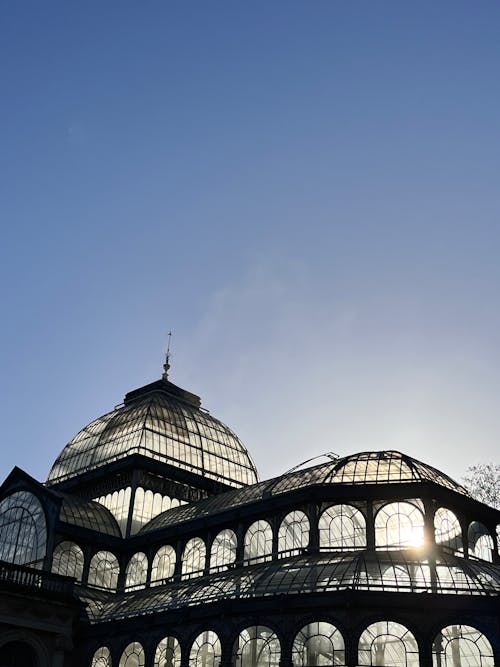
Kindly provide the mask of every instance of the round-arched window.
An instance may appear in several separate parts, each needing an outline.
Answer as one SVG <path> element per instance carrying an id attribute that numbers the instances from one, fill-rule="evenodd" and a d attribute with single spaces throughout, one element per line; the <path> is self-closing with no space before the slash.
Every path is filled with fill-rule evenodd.
<path id="1" fill-rule="evenodd" d="M 221 644 L 218 635 L 212 631 L 205 631 L 198 635 L 194 641 L 191 648 L 189 658 L 189 667 L 219 667 L 221 660 Z"/>
<path id="2" fill-rule="evenodd" d="M 232 663 L 233 667 L 279 667 L 281 651 L 279 640 L 274 632 L 270 628 L 263 626 L 252 626 L 243 630 L 239 635 L 234 645 L 233 652 L 233 659 Z"/>
<path id="3" fill-rule="evenodd" d="M 93 656 L 91 664 L 91 667 L 112 667 L 111 655 L 109 649 L 106 647 L 101 647 L 96 650 Z"/>
<path id="4" fill-rule="evenodd" d="M 309 543 L 309 534 L 310 526 L 308 518 L 304 512 L 300 511 L 292 511 L 284 517 L 280 525 L 278 533 L 278 552 L 283 556 L 288 556 L 300 554 L 303 549 L 307 547 Z"/>
<path id="5" fill-rule="evenodd" d="M 88 583 L 89 585 L 112 590 L 116 590 L 119 572 L 119 564 L 117 558 L 113 553 L 106 551 L 99 551 L 92 557 L 89 568 Z"/>
<path id="6" fill-rule="evenodd" d="M 319 531 L 320 548 L 325 549 L 345 549 L 362 548 L 366 546 L 366 523 L 365 518 L 359 509 L 347 504 L 338 504 L 328 508 L 321 514 L 318 525 Z"/>
<path id="7" fill-rule="evenodd" d="M 155 652 L 154 661 L 154 667 L 180 667 L 181 663 L 181 648 L 178 641 L 175 637 L 167 636 L 159 642 Z"/>
<path id="8" fill-rule="evenodd" d="M 164 545 L 158 549 L 153 559 L 151 573 L 151 586 L 159 585 L 163 581 L 170 578 L 174 575 L 176 559 L 176 554 L 174 548 L 169 545 Z"/>
<path id="9" fill-rule="evenodd" d="M 358 666 L 363 667 L 383 666 L 392 667 L 419 667 L 419 656 L 417 643 L 413 635 L 404 625 L 391 621 L 380 621 L 370 625 L 360 636 L 358 650 Z"/>
<path id="10" fill-rule="evenodd" d="M 236 535 L 233 530 L 225 529 L 218 533 L 212 544 L 210 556 L 210 570 L 213 572 L 227 570 L 229 566 L 235 562 L 236 558 L 236 552 L 237 540 Z"/>
<path id="11" fill-rule="evenodd" d="M 78 581 L 82 580 L 84 564 L 84 557 L 82 549 L 76 543 L 69 541 L 63 541 L 57 545 L 53 552 L 52 569 L 54 573 L 66 576 L 73 577 Z"/>
<path id="12" fill-rule="evenodd" d="M 433 644 L 433 667 L 453 667 L 460 665 L 471 667 L 494 667 L 494 658 L 492 646 L 484 634 L 475 628 L 467 625 L 451 625 L 442 629 L 435 638 Z"/>
<path id="13" fill-rule="evenodd" d="M 335 626 L 330 623 L 324 622 L 312 622 L 302 628 L 295 637 L 292 648 L 292 663 L 293 667 L 310 667 L 329 666 L 333 665 L 338 666 L 345 665 L 345 650 L 344 641 L 341 633 Z"/>
<path id="14" fill-rule="evenodd" d="M 375 519 L 375 538 L 376 546 L 390 549 L 395 548 L 421 546 L 424 541 L 424 519 L 423 514 L 417 506 L 408 502 L 395 502 L 384 505 L 377 513 Z"/>
<path id="15" fill-rule="evenodd" d="M 270 524 L 264 520 L 259 520 L 250 525 L 245 534 L 244 547 L 244 559 L 249 561 L 253 564 L 270 560 L 272 556 L 272 547 L 273 533 Z"/>
<path id="16" fill-rule="evenodd" d="M 138 552 L 131 557 L 126 569 L 126 573 L 125 590 L 132 590 L 144 588 L 146 583 L 147 577 L 148 560 L 146 554 L 142 552 Z"/>
<path id="17" fill-rule="evenodd" d="M 120 658 L 119 667 L 144 667 L 145 663 L 145 656 L 144 651 L 142 645 L 138 642 L 132 642 L 125 648 Z"/>
<path id="18" fill-rule="evenodd" d="M 18 491 L 4 498 L 0 503 L 0 560 L 12 563 L 40 568 L 46 553 L 47 533 L 45 515 L 42 505 L 35 495 L 26 491 Z"/>

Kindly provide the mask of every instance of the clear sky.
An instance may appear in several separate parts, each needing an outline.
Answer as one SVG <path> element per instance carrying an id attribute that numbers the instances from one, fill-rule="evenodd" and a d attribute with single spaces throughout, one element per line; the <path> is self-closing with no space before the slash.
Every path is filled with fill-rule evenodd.
<path id="1" fill-rule="evenodd" d="M 500 424 L 500 3 L 493 1 L 287 1 L 9 2 L 0 2 L 0 218 L 1 360 L 2 479 L 16 463 L 42 481 L 61 447 L 86 423 L 120 403 L 125 392 L 160 377 L 168 329 L 174 330 L 171 380 L 202 396 L 204 405 L 238 433 L 253 455 L 263 478 L 278 474 L 311 456 L 330 450 L 342 455 L 370 449 L 395 448 L 430 463 L 459 479 L 473 463 L 499 460 Z"/>

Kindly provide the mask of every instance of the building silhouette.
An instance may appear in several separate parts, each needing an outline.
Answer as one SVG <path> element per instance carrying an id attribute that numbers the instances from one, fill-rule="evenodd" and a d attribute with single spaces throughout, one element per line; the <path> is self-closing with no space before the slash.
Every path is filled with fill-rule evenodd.
<path id="1" fill-rule="evenodd" d="M 287 473 L 261 482 L 249 453 L 231 430 L 201 407 L 200 398 L 168 381 L 168 359 L 162 379 L 128 393 L 120 406 L 86 426 L 64 447 L 43 484 L 16 467 L 0 488 L 0 667 L 311 667 L 322 665 L 413 667 L 492 667 L 500 664 L 500 563 L 497 532 L 500 512 L 473 499 L 466 489 L 441 472 L 398 451 L 362 452 Z"/>

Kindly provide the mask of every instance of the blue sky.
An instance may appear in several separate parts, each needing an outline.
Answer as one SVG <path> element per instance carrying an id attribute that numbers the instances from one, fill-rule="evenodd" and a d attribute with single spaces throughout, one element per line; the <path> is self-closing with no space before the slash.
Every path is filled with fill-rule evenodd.
<path id="1" fill-rule="evenodd" d="M 325 450 L 345 454 L 372 449 L 397 448 L 460 478 L 471 463 L 498 460 L 500 428 L 499 264 L 500 248 L 500 5 L 496 2 L 304 2 L 248 2 L 5 2 L 0 5 L 0 210 L 2 229 L 0 261 L 3 320 L 0 349 L 3 477 L 16 463 L 41 480 L 65 442 L 89 421 L 120 403 L 125 392 L 160 377 L 167 330 L 174 330 L 171 380 L 202 396 L 205 407 L 231 426 L 250 449 L 264 478 L 277 474 Z"/>

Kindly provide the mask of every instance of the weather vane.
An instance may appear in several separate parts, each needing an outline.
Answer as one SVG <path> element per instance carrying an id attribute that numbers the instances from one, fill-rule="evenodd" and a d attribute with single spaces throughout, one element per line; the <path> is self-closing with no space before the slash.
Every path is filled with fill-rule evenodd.
<path id="1" fill-rule="evenodd" d="M 170 330 L 168 333 L 168 341 L 166 355 L 165 362 L 163 366 L 164 371 L 162 377 L 163 380 L 168 380 L 168 373 L 170 366 L 170 348 L 172 333 Z"/>

